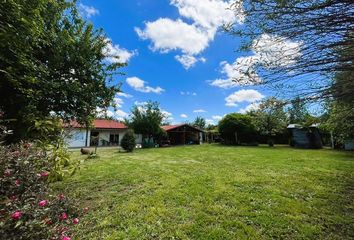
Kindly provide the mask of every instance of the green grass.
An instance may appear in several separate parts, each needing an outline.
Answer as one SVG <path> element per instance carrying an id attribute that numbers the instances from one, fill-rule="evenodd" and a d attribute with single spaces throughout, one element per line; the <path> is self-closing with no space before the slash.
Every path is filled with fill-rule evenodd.
<path id="1" fill-rule="evenodd" d="M 119 153 L 115 148 L 98 149 L 99 159 L 87 160 L 78 173 L 62 182 L 55 184 L 57 191 L 64 191 L 84 206 L 90 206 L 90 212 L 81 218 L 81 224 L 75 229 L 78 239 L 342 239 L 354 239 L 354 154 L 327 150 L 301 150 L 284 147 L 230 147 L 215 145 L 181 147 L 139 150 L 133 153 Z M 73 157 L 84 158 L 75 150 Z"/>

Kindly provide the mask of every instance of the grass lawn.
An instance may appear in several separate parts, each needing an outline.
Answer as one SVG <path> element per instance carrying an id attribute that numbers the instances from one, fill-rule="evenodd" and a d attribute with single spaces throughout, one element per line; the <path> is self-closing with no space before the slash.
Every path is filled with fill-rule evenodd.
<path id="1" fill-rule="evenodd" d="M 282 146 L 273 148 L 262 147 L 230 147 L 215 145 L 181 147 L 137 150 L 133 153 L 120 153 L 114 148 L 98 149 L 99 159 L 87 160 L 76 174 L 62 182 L 55 184 L 56 189 L 76 198 L 82 205 L 90 207 L 90 212 L 81 218 L 81 222 L 75 230 L 77 234 L 76 239 L 342 239 L 354 239 L 354 154 L 327 150 L 298 150 Z M 86 158 L 77 151 L 73 151 L 73 158 Z"/>

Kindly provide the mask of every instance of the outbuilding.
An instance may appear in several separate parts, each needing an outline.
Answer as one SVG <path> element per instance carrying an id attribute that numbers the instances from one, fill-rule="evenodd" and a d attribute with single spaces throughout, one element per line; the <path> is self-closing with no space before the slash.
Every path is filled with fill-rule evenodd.
<path id="1" fill-rule="evenodd" d="M 166 131 L 168 140 L 169 140 L 171 146 L 172 145 L 176 145 L 197 144 L 201 144 L 203 141 L 203 135 L 204 131 L 196 127 L 192 126 L 188 124 L 181 124 L 177 125 L 171 125 L 161 126 L 162 129 Z"/>
<path id="2" fill-rule="evenodd" d="M 291 136 L 290 145 L 296 147 L 301 148 L 305 148 L 318 149 L 323 147 L 321 136 L 317 125 L 315 124 L 312 125 L 308 127 L 305 127 L 298 124 L 290 124 L 287 128 L 289 131 Z"/>

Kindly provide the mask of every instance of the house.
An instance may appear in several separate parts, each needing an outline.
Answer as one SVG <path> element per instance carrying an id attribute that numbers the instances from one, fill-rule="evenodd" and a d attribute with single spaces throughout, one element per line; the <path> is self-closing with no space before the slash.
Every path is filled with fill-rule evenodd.
<path id="1" fill-rule="evenodd" d="M 170 145 L 175 145 L 196 144 L 201 144 L 203 141 L 203 137 L 204 131 L 198 128 L 191 126 L 187 124 L 181 124 L 177 125 L 171 125 L 161 126 L 162 129 L 166 131 L 167 135 L 167 139 L 169 140 Z"/>
<path id="2" fill-rule="evenodd" d="M 81 125 L 76 122 L 72 122 L 64 127 L 67 129 L 68 135 L 66 139 L 69 146 L 73 148 L 76 147 L 102 146 L 116 146 L 120 145 L 122 139 L 128 130 L 127 126 L 120 122 L 115 120 L 97 119 L 93 121 L 92 128 L 88 129 L 84 126 Z M 142 140 L 142 135 L 136 135 L 136 142 L 141 144 Z"/>
<path id="3" fill-rule="evenodd" d="M 302 148 L 307 148 L 318 149 L 323 147 L 320 132 L 317 125 L 315 124 L 314 124 L 309 127 L 304 127 L 300 125 L 296 124 L 291 124 L 287 127 L 290 132 L 291 136 L 291 143 L 290 145 L 295 147 Z"/>

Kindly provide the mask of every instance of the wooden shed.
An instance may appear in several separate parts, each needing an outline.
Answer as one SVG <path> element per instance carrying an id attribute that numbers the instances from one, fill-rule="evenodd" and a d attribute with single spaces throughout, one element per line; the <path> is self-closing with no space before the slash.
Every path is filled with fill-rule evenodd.
<path id="1" fill-rule="evenodd" d="M 166 131 L 168 140 L 169 140 L 171 146 L 172 145 L 176 145 L 197 144 L 201 144 L 203 140 L 203 135 L 204 131 L 200 129 L 190 125 L 186 124 L 181 124 L 177 125 L 171 125 L 161 126 L 162 129 Z"/>

